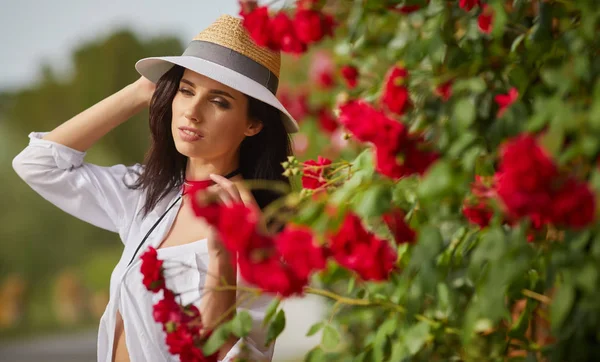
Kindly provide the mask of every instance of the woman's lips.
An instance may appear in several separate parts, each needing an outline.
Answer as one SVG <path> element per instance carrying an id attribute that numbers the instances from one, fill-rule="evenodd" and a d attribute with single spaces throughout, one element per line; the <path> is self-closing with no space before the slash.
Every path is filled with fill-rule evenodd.
<path id="1" fill-rule="evenodd" d="M 188 142 L 193 142 L 202 139 L 203 137 L 199 132 L 191 128 L 187 127 L 180 127 L 179 130 L 179 134 L 181 139 Z"/>

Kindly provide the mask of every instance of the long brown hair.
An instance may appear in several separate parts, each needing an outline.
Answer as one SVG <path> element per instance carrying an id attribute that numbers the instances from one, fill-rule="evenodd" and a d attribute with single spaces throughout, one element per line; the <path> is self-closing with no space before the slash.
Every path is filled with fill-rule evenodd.
<path id="1" fill-rule="evenodd" d="M 176 65 L 166 73 L 158 81 L 151 102 L 149 112 L 149 121 L 152 140 L 144 161 L 145 167 L 135 184 L 128 186 L 134 189 L 141 189 L 147 194 L 142 210 L 144 216 L 148 214 L 153 208 L 173 190 L 181 187 L 184 181 L 187 162 L 187 157 L 178 152 L 175 146 L 171 129 L 172 115 L 172 102 L 178 90 L 180 81 L 185 69 Z M 281 120 L 281 114 L 277 109 L 248 95 L 248 118 L 259 120 L 263 123 L 263 128 L 258 134 L 244 139 L 240 145 L 239 162 L 242 176 L 246 180 L 261 180 L 280 181 L 290 185 L 289 179 L 281 174 L 284 172 L 282 164 L 292 153 L 290 139 Z M 262 189 L 258 190 L 253 189 L 252 194 L 261 209 L 280 196 L 273 191 Z"/>

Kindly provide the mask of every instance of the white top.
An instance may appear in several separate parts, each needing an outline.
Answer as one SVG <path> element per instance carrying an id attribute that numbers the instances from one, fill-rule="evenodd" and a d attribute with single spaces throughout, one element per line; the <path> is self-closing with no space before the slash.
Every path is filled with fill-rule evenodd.
<path id="1" fill-rule="evenodd" d="M 111 276 L 110 283 L 110 300 L 100 321 L 98 340 L 98 362 L 111 362 L 116 318 L 116 312 L 120 311 L 123 319 L 128 351 L 132 362 L 150 362 L 177 361 L 179 357 L 169 354 L 161 325 L 152 319 L 152 305 L 163 296 L 147 291 L 142 283 L 141 264 L 140 256 L 148 246 L 158 247 L 170 229 L 181 203 L 174 206 L 150 235 L 131 265 L 127 266 L 136 248 L 151 227 L 171 204 L 179 197 L 181 191 L 174 191 L 159 203 L 153 211 L 142 219 L 140 211 L 144 203 L 143 191 L 128 189 L 125 183 L 132 184 L 143 167 L 139 164 L 128 167 L 120 164 L 110 167 L 103 167 L 83 162 L 85 153 L 54 142 L 41 139 L 45 133 L 34 133 L 29 134 L 30 143 L 13 161 L 13 167 L 19 176 L 34 190 L 47 200 L 66 212 L 93 225 L 118 233 L 124 245 L 123 253 Z M 167 286 L 176 292 L 184 292 L 181 299 L 184 304 L 194 301 L 197 306 L 202 294 L 208 262 L 206 239 L 191 243 L 158 249 L 158 258 L 165 260 Z M 222 361 L 231 361 L 245 345 L 250 352 L 252 361 L 271 361 L 275 344 L 265 348 L 266 331 L 262 324 L 265 310 L 274 297 L 263 295 L 239 306 L 238 310 L 246 310 L 253 318 L 253 327 L 248 337 L 235 345 Z M 238 285 L 246 285 L 241 278 L 238 273 Z M 243 292 L 237 292 L 239 298 Z"/>

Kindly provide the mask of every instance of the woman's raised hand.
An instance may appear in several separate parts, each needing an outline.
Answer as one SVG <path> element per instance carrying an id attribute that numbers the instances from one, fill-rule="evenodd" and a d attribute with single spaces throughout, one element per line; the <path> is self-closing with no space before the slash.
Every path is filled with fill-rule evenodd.
<path id="1" fill-rule="evenodd" d="M 154 92 L 156 87 L 155 83 L 142 76 L 132 84 L 136 87 L 136 93 L 140 98 L 143 103 L 147 106 L 149 106 Z"/>

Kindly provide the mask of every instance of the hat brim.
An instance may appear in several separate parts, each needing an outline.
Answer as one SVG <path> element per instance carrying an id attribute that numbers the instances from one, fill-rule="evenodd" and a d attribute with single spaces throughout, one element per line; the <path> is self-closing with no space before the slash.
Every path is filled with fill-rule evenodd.
<path id="1" fill-rule="evenodd" d="M 135 65 L 136 70 L 143 76 L 155 83 L 169 70 L 175 65 L 178 65 L 210 78 L 249 96 L 257 99 L 274 107 L 280 111 L 282 116 L 282 121 L 287 132 L 294 133 L 299 129 L 298 124 L 276 97 L 266 87 L 242 74 L 228 68 L 212 62 L 192 56 L 169 56 L 167 57 L 150 57 L 139 60 Z"/>

